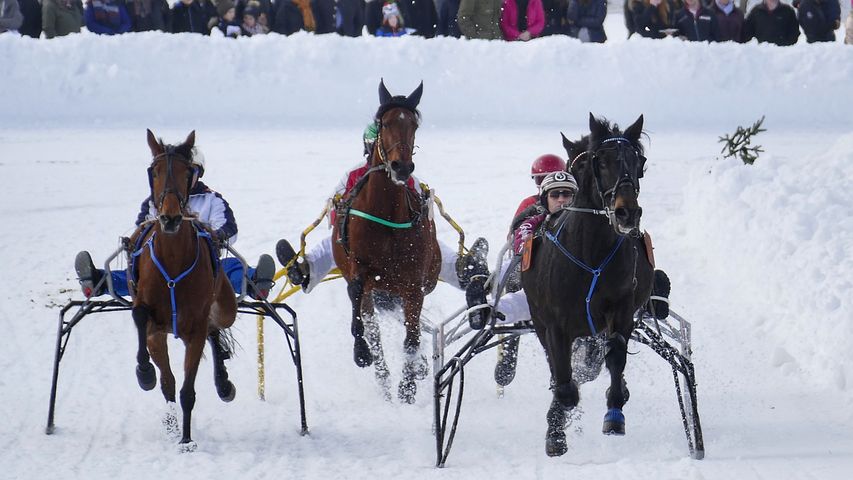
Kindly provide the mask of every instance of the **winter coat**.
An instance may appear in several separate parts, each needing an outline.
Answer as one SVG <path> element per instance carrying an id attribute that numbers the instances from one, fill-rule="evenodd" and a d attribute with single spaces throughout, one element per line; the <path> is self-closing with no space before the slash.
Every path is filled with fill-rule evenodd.
<path id="1" fill-rule="evenodd" d="M 334 33 L 336 31 L 335 6 L 334 0 L 313 0 L 311 3 L 316 26 L 314 32 L 318 34 Z"/>
<path id="2" fill-rule="evenodd" d="M 834 31 L 835 27 L 840 21 L 840 5 L 838 0 L 800 0 L 799 2 L 795 1 L 794 5 L 797 9 L 798 20 L 803 32 L 806 35 L 807 43 L 822 42 L 831 42 L 835 41 L 835 36 Z"/>
<path id="3" fill-rule="evenodd" d="M 799 27 L 794 10 L 791 6 L 781 3 L 771 12 L 763 3 L 753 7 L 745 19 L 743 29 L 743 40 L 748 41 L 755 37 L 759 42 L 773 43 L 782 46 L 792 45 L 796 43 L 800 34 Z"/>
<path id="4" fill-rule="evenodd" d="M 172 10 L 171 29 L 171 33 L 182 33 L 187 32 L 192 33 L 209 34 L 207 27 L 207 23 L 209 19 L 208 13 L 202 5 L 194 0 L 188 6 L 180 1 L 175 3 Z"/>
<path id="5" fill-rule="evenodd" d="M 517 40 L 521 32 L 518 28 L 518 6 L 515 0 L 504 0 L 503 6 L 503 10 L 500 21 L 500 26 L 506 40 L 511 41 Z M 541 0 L 528 0 L 527 15 L 528 28 L 526 29 L 530 34 L 532 39 L 538 36 L 544 28 L 544 11 Z"/>
<path id="6" fill-rule="evenodd" d="M 186 208 L 191 212 L 197 214 L 199 220 L 212 229 L 219 240 L 227 240 L 231 245 L 235 242 L 238 231 L 236 222 L 232 211 L 227 201 L 218 192 L 214 191 L 198 180 L 190 192 Z M 159 215 L 153 200 L 149 197 L 142 202 L 136 222 L 137 226 L 146 221 L 156 219 Z"/>
<path id="7" fill-rule="evenodd" d="M 223 19 L 219 18 L 221 19 L 215 28 L 225 36 L 231 38 L 235 38 L 241 35 L 242 31 L 240 25 L 235 21 L 227 22 Z"/>
<path id="8" fill-rule="evenodd" d="M 656 7 L 641 0 L 630 0 L 626 6 L 626 24 L 633 28 L 635 33 L 647 38 L 661 39 L 666 37 L 666 34 L 661 30 L 670 28 L 670 18 L 671 14 L 674 10 L 672 3 L 667 0 L 663 0 L 668 8 L 666 15 L 663 15 L 661 6 Z"/>
<path id="9" fill-rule="evenodd" d="M 131 19 L 132 31 L 138 32 L 147 31 L 161 31 L 166 32 L 170 31 L 169 27 L 171 11 L 166 0 L 128 0 L 126 3 L 128 13 Z"/>
<path id="10" fill-rule="evenodd" d="M 365 21 L 365 9 L 364 0 L 338 0 L 337 5 L 336 28 L 338 33 L 344 36 L 353 37 L 361 36 Z"/>
<path id="11" fill-rule="evenodd" d="M 542 0 L 545 19 L 545 25 L 543 31 L 540 36 L 555 35 L 559 34 L 564 35 L 569 34 L 567 20 L 568 0 Z"/>
<path id="12" fill-rule="evenodd" d="M 716 17 L 717 25 L 717 34 L 714 40 L 720 42 L 733 41 L 738 42 L 742 42 L 742 30 L 744 19 L 743 12 L 734 5 L 731 12 L 727 14 L 715 3 L 713 10 Z"/>
<path id="13" fill-rule="evenodd" d="M 710 10 L 700 6 L 696 16 L 685 7 L 676 12 L 674 19 L 674 27 L 679 30 L 678 35 L 684 37 L 690 41 L 714 41 L 718 35 L 716 15 Z"/>
<path id="14" fill-rule="evenodd" d="M 470 39 L 480 39 L 495 40 L 503 38 L 500 26 L 502 0 L 461 0 L 457 16 L 458 25 L 461 33 Z"/>
<path id="15" fill-rule="evenodd" d="M 23 23 L 23 16 L 20 10 L 17 0 L 0 0 L 0 34 L 9 31 L 17 31 Z"/>
<path id="16" fill-rule="evenodd" d="M 93 33 L 107 35 L 121 34 L 130 31 L 131 27 L 131 19 L 124 4 L 114 0 L 87 0 L 85 12 L 85 18 L 87 29 Z"/>
<path id="17" fill-rule="evenodd" d="M 42 25 L 46 38 L 50 39 L 55 37 L 67 35 L 71 33 L 79 33 L 83 24 L 83 7 L 80 0 L 43 0 L 42 11 Z"/>
<path id="18" fill-rule="evenodd" d="M 18 0 L 20 10 L 23 16 L 23 22 L 18 30 L 21 35 L 29 36 L 33 38 L 39 38 L 42 31 L 42 6 L 38 0 Z"/>
<path id="19" fill-rule="evenodd" d="M 567 13 L 567 17 L 570 27 L 570 35 L 577 38 L 587 41 L 583 38 L 582 29 L 587 28 L 588 42 L 600 43 L 604 43 L 607 38 L 603 27 L 603 23 L 607 13 L 607 7 L 606 0 L 587 0 L 586 4 L 578 0 L 570 0 Z"/>
<path id="20" fill-rule="evenodd" d="M 284 35 L 290 35 L 306 28 L 306 25 L 302 10 L 291 0 L 278 0 L 275 5 L 275 9 L 274 22 L 271 27 L 271 31 Z M 314 23 L 313 10 L 309 19 L 312 29 L 317 27 Z"/>

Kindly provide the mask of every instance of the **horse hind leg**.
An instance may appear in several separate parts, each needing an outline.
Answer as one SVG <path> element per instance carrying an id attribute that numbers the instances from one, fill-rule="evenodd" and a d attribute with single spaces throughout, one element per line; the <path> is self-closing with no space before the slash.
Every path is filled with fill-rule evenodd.
<path id="1" fill-rule="evenodd" d="M 156 384 L 156 373 L 150 361 L 150 357 L 147 347 L 148 326 L 151 312 L 147 307 L 139 305 L 132 308 L 132 316 L 137 329 L 138 339 L 138 344 L 136 374 L 138 382 L 141 388 L 146 391 L 152 390 Z"/>
<path id="2" fill-rule="evenodd" d="M 603 433 L 607 435 L 625 435 L 625 421 L 622 409 L 628 398 L 629 394 L 623 377 L 627 354 L 627 342 L 624 336 L 618 333 L 614 333 L 608 337 L 605 347 L 605 363 L 610 373 L 611 384 L 606 393 L 608 410 L 604 418 Z"/>
<path id="3" fill-rule="evenodd" d="M 215 330 L 208 335 L 208 341 L 211 347 L 213 363 L 214 379 L 215 387 L 219 398 L 225 402 L 230 402 L 236 397 L 236 387 L 230 382 L 227 370 L 225 364 L 225 360 L 230 358 L 233 351 L 233 339 L 227 330 Z"/>
<path id="4" fill-rule="evenodd" d="M 364 294 L 364 283 L 362 278 L 354 278 L 348 284 L 347 289 L 352 305 L 352 316 L 351 331 L 354 338 L 354 361 L 356 365 L 363 368 L 372 364 L 373 360 L 369 347 L 364 337 L 364 323 L 362 317 L 362 310 L 361 305 Z"/>

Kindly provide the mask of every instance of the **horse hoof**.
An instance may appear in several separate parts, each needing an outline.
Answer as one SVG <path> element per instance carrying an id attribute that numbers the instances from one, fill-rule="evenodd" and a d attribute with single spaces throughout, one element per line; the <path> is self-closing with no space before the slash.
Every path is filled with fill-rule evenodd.
<path id="1" fill-rule="evenodd" d="M 621 436 L 625 435 L 625 420 L 621 409 L 611 408 L 606 414 L 604 419 L 603 430 L 602 430 L 605 435 L 614 435 Z"/>
<path id="2" fill-rule="evenodd" d="M 373 358 L 366 341 L 362 338 L 355 339 L 354 350 L 354 361 L 357 366 L 363 368 L 370 366 L 373 362 Z"/>
<path id="3" fill-rule="evenodd" d="M 415 354 L 408 358 L 404 366 L 403 374 L 404 378 L 411 378 L 417 380 L 423 380 L 429 375 L 429 366 L 426 357 L 422 355 Z"/>
<path id="4" fill-rule="evenodd" d="M 178 444 L 179 453 L 191 453 L 196 451 L 198 447 L 197 442 L 190 440 L 184 441 Z"/>
<path id="5" fill-rule="evenodd" d="M 151 391 L 156 385 L 156 373 L 153 366 L 149 363 L 145 364 L 137 365 L 136 370 L 136 374 L 140 387 L 145 391 Z"/>
<path id="6" fill-rule="evenodd" d="M 565 432 L 561 431 L 549 431 L 546 437 L 546 456 L 553 457 L 561 456 L 567 452 L 568 449 Z"/>
<path id="7" fill-rule="evenodd" d="M 416 399 L 416 395 L 417 387 L 414 381 L 410 380 L 411 381 L 402 380 L 398 387 L 398 397 L 401 402 L 408 404 L 414 404 Z"/>
<path id="8" fill-rule="evenodd" d="M 233 401 L 236 395 L 236 388 L 231 381 L 227 381 L 221 385 L 217 384 L 216 388 L 218 396 L 222 401 L 227 403 Z"/>

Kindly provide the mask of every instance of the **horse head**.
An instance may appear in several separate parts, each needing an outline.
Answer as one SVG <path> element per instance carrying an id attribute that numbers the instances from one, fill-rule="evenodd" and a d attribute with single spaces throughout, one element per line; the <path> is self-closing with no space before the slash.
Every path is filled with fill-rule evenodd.
<path id="1" fill-rule="evenodd" d="M 151 198 L 159 214 L 158 218 L 163 233 L 170 234 L 177 233 L 183 220 L 185 210 L 196 172 L 192 164 L 192 150 L 195 140 L 195 131 L 191 132 L 183 143 L 176 146 L 163 144 L 162 140 L 157 140 L 152 132 L 148 129 L 147 134 L 148 143 L 152 154 L 152 161 L 148 170 Z"/>
<path id="2" fill-rule="evenodd" d="M 378 133 L 373 156 L 373 165 L 378 166 L 383 164 L 389 176 L 394 183 L 401 185 L 405 184 L 408 180 L 415 167 L 413 160 L 415 133 L 419 125 L 420 114 L 417 109 L 423 90 L 423 82 L 408 96 L 391 96 L 381 79 L 379 87 L 380 106 L 375 116 L 378 129 Z"/>
<path id="3" fill-rule="evenodd" d="M 640 187 L 639 179 L 643 176 L 644 163 L 643 148 L 639 140 L 642 133 L 643 115 L 623 132 L 615 125 L 611 125 L 608 121 L 596 119 L 590 112 L 590 134 L 584 137 L 578 142 L 572 142 L 563 137 L 563 143 L 571 161 L 568 168 L 578 181 L 580 189 L 575 204 L 605 211 L 615 232 L 620 235 L 638 235 L 642 209 L 638 202 Z"/>

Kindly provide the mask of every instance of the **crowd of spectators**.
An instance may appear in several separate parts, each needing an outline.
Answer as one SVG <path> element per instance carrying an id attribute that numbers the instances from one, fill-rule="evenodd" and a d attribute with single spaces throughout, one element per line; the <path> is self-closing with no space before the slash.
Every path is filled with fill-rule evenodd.
<path id="1" fill-rule="evenodd" d="M 84 0 L 45 0 L 0 0 L 0 33 L 15 32 L 25 36 L 51 38 L 81 31 L 83 27 L 96 34 L 109 35 L 144 31 L 183 32 L 230 37 L 249 36 L 272 32 L 288 35 L 301 31 L 357 37 L 365 33 L 385 37 L 398 37 L 404 35 L 465 37 L 475 39 L 523 41 L 546 35 L 567 35 L 585 42 L 604 43 L 607 39 L 603 24 L 607 13 L 607 0 L 178 0 L 170 6 L 166 0 Z M 780 0 L 762 0 L 745 14 L 747 0 L 709 0 L 624 0 L 624 16 L 628 34 L 657 39 L 672 36 L 690 41 L 717 42 L 746 42 L 754 39 L 779 45 L 791 45 L 797 42 L 802 30 L 807 42 L 832 42 L 841 24 L 840 0 L 795 0 L 789 5 Z M 853 44 L 853 12 L 847 17 L 845 43 Z"/>

